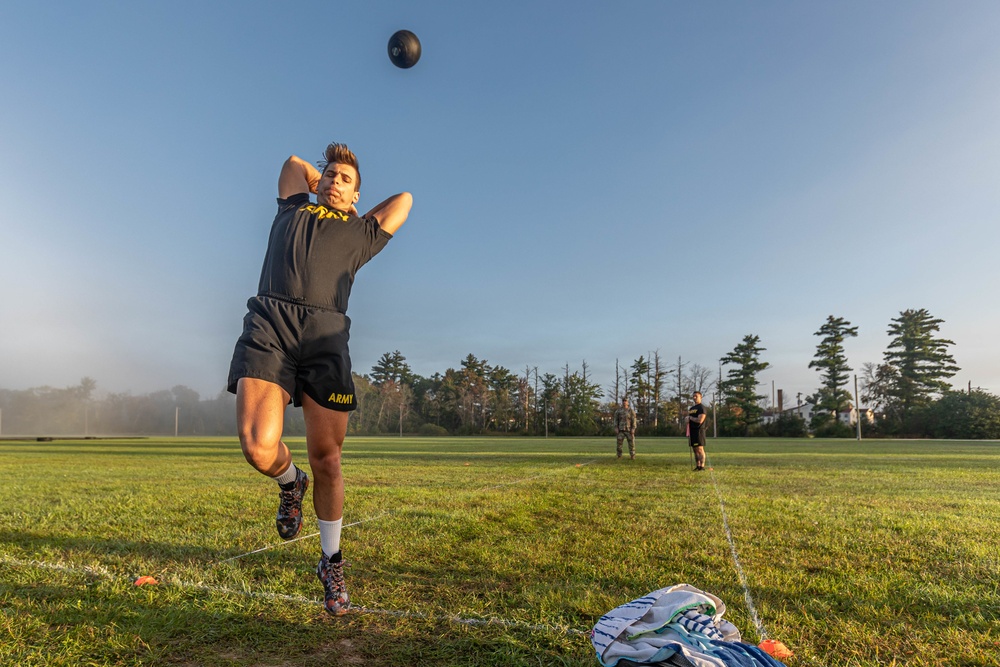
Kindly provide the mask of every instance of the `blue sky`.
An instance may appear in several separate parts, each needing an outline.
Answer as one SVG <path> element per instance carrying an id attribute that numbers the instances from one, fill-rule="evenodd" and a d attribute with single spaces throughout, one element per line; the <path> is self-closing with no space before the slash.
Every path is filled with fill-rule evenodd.
<path id="1" fill-rule="evenodd" d="M 273 213 L 278 170 L 289 153 L 315 162 L 329 141 L 347 142 L 362 160 L 362 209 L 404 189 L 416 198 L 410 219 L 386 249 L 359 273 L 350 307 L 354 369 L 366 373 L 383 352 L 399 349 L 424 376 L 456 366 L 469 353 L 523 374 L 526 365 L 554 373 L 586 363 L 601 386 L 611 385 L 616 357 L 625 365 L 651 352 L 712 368 L 747 334 L 759 335 L 770 367 L 760 378 L 793 396 L 815 391 L 819 375 L 808 367 L 827 315 L 844 317 L 860 328 L 846 346 L 852 367 L 882 360 L 889 321 L 906 308 L 925 308 L 940 319 L 961 372 L 952 380 L 1000 393 L 1000 360 L 989 341 L 997 338 L 1000 229 L 1000 4 L 993 2 L 855 2 L 398 3 L 15 2 L 0 8 L 0 259 L 1 387 L 69 386 L 90 375 L 102 391 L 144 393 L 184 383 L 208 398 L 222 389 L 247 298 L 254 293 Z M 423 43 L 423 59 L 411 70 L 394 69 L 386 55 L 387 38 L 400 27 L 414 31 Z"/>

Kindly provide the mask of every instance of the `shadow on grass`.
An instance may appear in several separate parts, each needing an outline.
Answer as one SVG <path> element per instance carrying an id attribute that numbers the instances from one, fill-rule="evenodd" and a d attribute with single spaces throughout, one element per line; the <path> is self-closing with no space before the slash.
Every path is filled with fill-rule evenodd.
<path id="1" fill-rule="evenodd" d="M 0 531 L 0 545 L 12 545 L 30 554 L 39 554 L 55 552 L 66 552 L 114 557 L 128 556 L 130 560 L 143 557 L 151 560 L 168 559 L 174 561 L 206 561 L 219 559 L 238 554 L 239 550 L 227 550 L 233 553 L 220 552 L 203 546 L 180 545 L 162 542 L 142 541 L 130 541 L 118 539 L 102 539 L 74 536 L 56 536 L 20 531 L 9 531 Z"/>
<path id="2" fill-rule="evenodd" d="M 555 638 L 523 630 L 492 627 L 471 628 L 431 619 L 405 619 L 354 612 L 337 619 L 328 616 L 320 605 L 241 598 L 168 586 L 136 588 L 99 577 L 67 577 L 65 582 L 55 583 L 56 574 L 43 583 L 0 582 L 0 596 L 6 612 L 14 612 L 23 628 L 13 646 L 0 638 L 0 653 L 12 657 L 16 664 L 45 664 L 56 655 L 62 664 L 234 665 L 472 665 L 519 665 L 540 664 L 582 665 L 591 663 L 589 645 L 584 638 Z"/>

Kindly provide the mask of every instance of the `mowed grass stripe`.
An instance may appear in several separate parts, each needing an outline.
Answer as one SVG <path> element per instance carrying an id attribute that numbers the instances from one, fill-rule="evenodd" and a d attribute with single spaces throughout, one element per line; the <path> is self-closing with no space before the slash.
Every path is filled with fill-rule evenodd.
<path id="1" fill-rule="evenodd" d="M 722 529 L 719 507 L 710 479 L 691 474 L 688 449 L 681 439 L 640 439 L 637 461 L 614 461 L 614 440 L 353 438 L 345 450 L 349 521 L 390 511 L 392 516 L 344 531 L 349 581 L 355 602 L 388 613 L 333 624 L 317 610 L 277 598 L 319 599 L 312 572 L 319 544 L 309 540 L 219 566 L 216 561 L 273 542 L 274 487 L 246 466 L 235 440 L 0 442 L 1 551 L 7 559 L 62 562 L 103 569 L 123 578 L 143 573 L 207 587 L 201 592 L 136 589 L 56 571 L 43 576 L 15 567 L 0 578 L 1 664 L 282 664 L 292 638 L 296 664 L 379 659 L 392 664 L 595 664 L 587 641 L 548 634 L 543 628 L 588 629 L 604 611 L 666 584 L 687 582 L 714 593 L 729 604 L 727 616 L 752 640 L 755 633 Z M 769 633 L 796 649 L 795 664 L 997 665 L 998 499 L 996 443 L 917 443 L 711 440 L 708 449 L 754 601 Z M 449 616 L 502 620 L 511 626 L 440 626 Z M 270 601 L 210 592 L 212 588 L 273 596 Z M 305 463 L 303 442 L 289 443 L 298 461 Z"/>

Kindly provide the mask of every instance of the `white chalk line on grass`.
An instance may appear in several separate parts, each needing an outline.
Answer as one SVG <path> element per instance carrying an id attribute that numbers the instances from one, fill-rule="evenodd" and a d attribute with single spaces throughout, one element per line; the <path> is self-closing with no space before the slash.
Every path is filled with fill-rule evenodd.
<path id="1" fill-rule="evenodd" d="M 217 561 L 213 564 L 218 565 L 272 549 L 285 546 L 298 541 L 315 537 L 320 535 L 319 531 L 311 534 L 294 538 L 286 541 L 269 545 L 235 556 L 225 559 Z M 534 476 L 483 488 L 477 492 L 483 492 L 517 484 L 542 477 L 547 473 L 543 473 Z M 397 512 L 399 510 L 391 510 L 371 518 L 344 525 L 343 528 L 351 527 L 378 519 Z M 596 461 L 597 459 L 577 464 L 572 467 L 580 467 L 588 465 Z M 561 468 L 559 470 L 569 469 L 567 468 Z"/>
<path id="2" fill-rule="evenodd" d="M 759 617 L 750 593 L 746 577 L 743 570 L 729 525 L 723 497 L 712 467 L 708 467 L 711 477 L 720 505 L 721 513 L 725 535 L 729 544 L 731 553 L 744 594 L 745 599 L 753 622 L 759 634 L 761 641 L 767 639 L 768 635 Z M 708 463 L 708 458 L 706 453 L 706 463 Z"/>
<path id="3" fill-rule="evenodd" d="M 239 555 L 215 562 L 214 564 L 218 565 L 274 548 L 284 546 L 302 540 L 318 536 L 320 532 L 316 532 L 311 534 L 294 538 L 289 540 L 259 548 Z M 348 528 L 379 519 L 394 512 L 392 510 L 370 518 L 343 525 L 342 528 Z"/>
<path id="4" fill-rule="evenodd" d="M 442 615 L 403 610 L 389 610 L 362 606 L 352 605 L 349 613 L 389 616 L 398 618 L 428 620 L 438 622 L 445 622 L 471 626 L 494 626 L 538 632 L 556 632 L 577 636 L 589 636 L 589 632 L 570 627 L 545 624 L 536 624 L 493 617 L 481 618 L 473 618 L 454 615 Z M 172 580 L 159 583 L 179 588 L 240 597 L 289 602 L 310 606 L 323 606 L 323 601 L 298 596 L 260 591 L 240 590 L 178 580 Z M 132 580 L 112 573 L 100 566 L 76 566 L 59 563 L 50 563 L 33 559 L 25 560 L 0 555 L 0 562 L 21 567 L 32 567 L 74 574 L 80 574 L 114 580 Z"/>

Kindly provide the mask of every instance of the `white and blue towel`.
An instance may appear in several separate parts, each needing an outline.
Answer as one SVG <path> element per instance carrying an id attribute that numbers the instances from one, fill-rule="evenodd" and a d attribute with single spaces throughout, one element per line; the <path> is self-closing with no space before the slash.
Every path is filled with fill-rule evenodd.
<path id="1" fill-rule="evenodd" d="M 605 667 L 614 667 L 621 659 L 641 664 L 674 663 L 671 659 L 680 655 L 695 667 L 774 667 L 783 665 L 756 647 L 741 643 L 741 635 L 733 624 L 722 618 L 726 608 L 721 599 L 687 584 L 679 584 L 657 590 L 618 607 L 601 617 L 592 630 L 591 639 L 599 661 Z"/>

